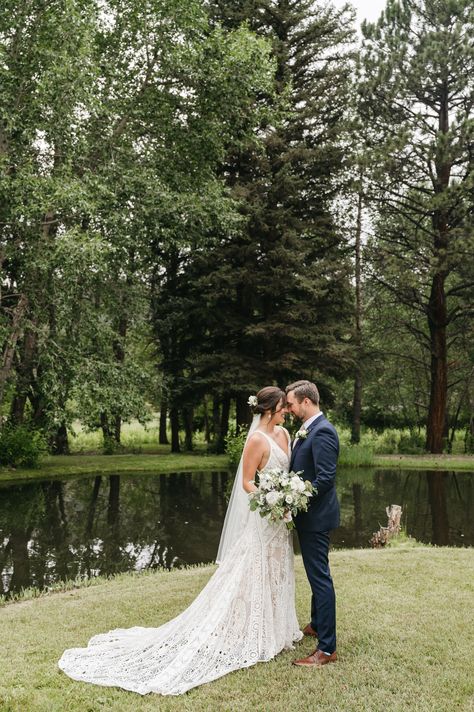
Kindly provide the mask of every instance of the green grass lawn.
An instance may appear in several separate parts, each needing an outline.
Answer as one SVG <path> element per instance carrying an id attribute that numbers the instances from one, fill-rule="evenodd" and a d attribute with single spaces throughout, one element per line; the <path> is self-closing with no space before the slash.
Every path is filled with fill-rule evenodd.
<path id="1" fill-rule="evenodd" d="M 19 480 L 46 479 L 79 475 L 108 474 L 124 474 L 138 472 L 156 473 L 156 474 L 185 471 L 222 471 L 229 468 L 228 456 L 207 454 L 201 449 L 193 453 L 171 454 L 168 446 L 155 446 L 148 452 L 137 454 L 122 454 L 108 455 L 83 453 L 66 456 L 46 456 L 38 469 L 26 469 L 0 468 L 0 482 L 11 482 Z M 370 460 L 354 453 L 352 457 L 340 457 L 339 466 L 362 467 L 373 467 L 391 469 L 395 468 L 433 470 L 465 470 L 474 472 L 474 456 L 444 455 L 371 455 Z"/>
<path id="2" fill-rule="evenodd" d="M 474 472 L 474 455 L 451 455 L 443 454 L 433 455 L 429 454 L 419 455 L 409 455 L 394 454 L 390 455 L 374 455 L 373 461 L 372 465 L 378 468 L 391 468 L 437 470 L 465 470 Z"/>
<path id="3" fill-rule="evenodd" d="M 419 711 L 474 710 L 474 682 L 472 652 L 474 645 L 474 549 L 415 547 L 408 543 L 386 550 L 333 551 L 331 559 L 338 600 L 338 663 L 316 671 L 292 667 L 291 660 L 312 651 L 312 640 L 306 639 L 293 651 L 283 652 L 274 661 L 233 673 L 178 697 L 141 696 L 114 688 L 105 688 L 72 681 L 55 666 L 64 648 L 85 645 L 91 635 L 113 628 L 137 625 L 158 626 L 182 611 L 203 587 L 215 568 L 210 566 L 138 576 L 127 574 L 95 585 L 10 604 L 0 608 L 2 631 L 2 662 L 0 680 L 0 711 L 23 712 L 154 711 L 291 711 L 314 710 L 394 712 Z M 308 621 L 309 589 L 299 556 L 296 560 L 298 616 L 302 625 Z"/>
<path id="4" fill-rule="evenodd" d="M 120 454 L 114 455 L 80 454 L 65 456 L 46 456 L 38 469 L 12 469 L 4 468 L 0 469 L 0 482 L 6 482 L 27 479 L 49 479 L 53 477 L 63 477 L 85 474 L 123 474 L 136 472 L 161 473 L 210 470 L 215 471 L 220 471 L 228 469 L 228 458 L 224 455 L 208 455 L 198 451 L 194 453 L 173 454 L 169 453 L 169 446 L 161 446 L 160 450 L 156 448 L 154 454 Z"/>

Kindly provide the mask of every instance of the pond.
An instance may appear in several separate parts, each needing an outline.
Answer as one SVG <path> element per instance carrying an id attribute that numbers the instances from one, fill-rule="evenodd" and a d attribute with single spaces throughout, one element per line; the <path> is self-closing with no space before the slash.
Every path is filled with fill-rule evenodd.
<path id="1" fill-rule="evenodd" d="M 0 596 L 32 586 L 42 589 L 60 580 L 95 576 L 164 566 L 169 568 L 214 560 L 226 508 L 226 495 L 232 476 L 226 472 L 196 472 L 161 475 L 142 474 L 101 476 L 0 485 Z M 339 471 L 337 487 L 341 506 L 341 527 L 332 534 L 332 547 L 368 547 L 371 534 L 386 523 L 385 506 L 399 503 L 403 508 L 402 522 L 410 535 L 423 542 L 439 545 L 474 546 L 474 473 L 373 470 L 359 469 Z"/>

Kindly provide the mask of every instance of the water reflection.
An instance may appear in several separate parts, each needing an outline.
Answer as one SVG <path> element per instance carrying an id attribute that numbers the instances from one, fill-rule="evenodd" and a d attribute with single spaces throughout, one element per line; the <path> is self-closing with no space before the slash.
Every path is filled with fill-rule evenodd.
<path id="1" fill-rule="evenodd" d="M 225 494 L 230 474 L 201 472 L 164 475 L 102 476 L 4 486 L 0 490 L 0 594 L 6 595 L 32 585 L 42 589 L 59 580 L 164 566 L 171 567 L 214 560 L 226 507 Z M 401 504 L 404 512 L 403 521 L 409 534 L 422 541 L 442 545 L 474 545 L 474 473 L 367 470 L 342 470 L 338 477 L 338 491 L 341 503 L 341 527 L 333 534 L 333 546 L 366 547 L 373 531 L 386 522 L 385 507 L 390 504 Z"/>

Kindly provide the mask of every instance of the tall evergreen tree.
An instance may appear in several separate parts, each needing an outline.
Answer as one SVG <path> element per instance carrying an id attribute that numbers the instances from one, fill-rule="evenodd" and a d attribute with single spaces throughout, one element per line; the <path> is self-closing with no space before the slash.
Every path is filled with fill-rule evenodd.
<path id="1" fill-rule="evenodd" d="M 216 236 L 216 245 L 194 261 L 195 279 L 208 310 L 207 339 L 203 339 L 195 359 L 217 394 L 236 399 L 238 423 L 248 418 L 247 394 L 263 383 L 281 383 L 302 375 L 317 379 L 328 402 L 332 377 L 338 377 L 347 365 L 345 342 L 350 295 L 346 247 L 331 214 L 339 190 L 344 159 L 341 136 L 346 117 L 352 33 L 352 16 L 346 9 L 322 8 L 313 2 L 281 0 L 270 2 L 231 2 L 219 0 L 210 3 L 215 19 L 231 27 L 245 20 L 253 30 L 271 40 L 275 67 L 273 94 L 260 97 L 273 115 L 262 122 L 257 141 L 235 144 L 221 170 L 233 197 L 239 201 L 244 222 L 241 229 Z"/>
<path id="2" fill-rule="evenodd" d="M 467 315 L 473 313 L 473 264 L 467 257 L 473 253 L 474 233 L 472 224 L 474 64 L 471 42 L 474 25 L 474 11 L 471 0 L 401 0 L 389 0 L 377 24 L 365 24 L 361 69 L 361 115 L 371 128 L 372 191 L 369 197 L 377 208 L 374 222 L 376 226 L 372 254 L 374 277 L 398 301 L 425 318 L 425 341 L 430 360 L 430 394 L 428 410 L 426 448 L 435 454 L 442 451 L 447 430 L 448 357 L 450 342 L 458 338 L 459 329 Z M 407 328 L 415 329 L 415 319 L 407 319 Z"/>

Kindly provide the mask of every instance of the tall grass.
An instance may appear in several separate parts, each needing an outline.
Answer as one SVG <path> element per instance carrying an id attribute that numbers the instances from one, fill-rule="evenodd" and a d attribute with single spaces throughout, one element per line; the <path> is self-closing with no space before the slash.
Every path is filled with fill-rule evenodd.
<path id="1" fill-rule="evenodd" d="M 353 445 L 342 443 L 340 448 L 340 452 L 338 462 L 339 466 L 344 466 L 359 467 L 370 466 L 374 464 L 374 454 L 373 449 L 369 445 L 363 444 Z"/>
<path id="2" fill-rule="evenodd" d="M 121 444 L 127 450 L 136 452 L 144 449 L 144 446 L 158 445 L 159 427 L 159 421 L 155 418 L 144 426 L 137 421 L 133 421 L 130 423 L 123 423 L 121 431 Z M 69 439 L 70 449 L 72 453 L 88 452 L 97 452 L 102 450 L 104 445 L 102 433 L 100 429 L 91 432 L 84 429 L 80 421 L 75 421 L 69 433 L 70 437 Z"/>
<path id="3" fill-rule="evenodd" d="M 424 447 L 426 436 L 426 428 L 421 428 L 418 430 L 387 428 L 382 433 L 369 428 L 362 430 L 360 442 L 357 447 L 362 446 L 372 451 L 374 455 L 405 454 L 421 455 L 425 453 Z M 452 454 L 464 454 L 464 433 L 458 431 L 453 443 Z M 351 433 L 350 429 L 344 426 L 338 426 L 338 431 L 340 439 L 342 445 L 350 445 L 350 441 Z"/>

